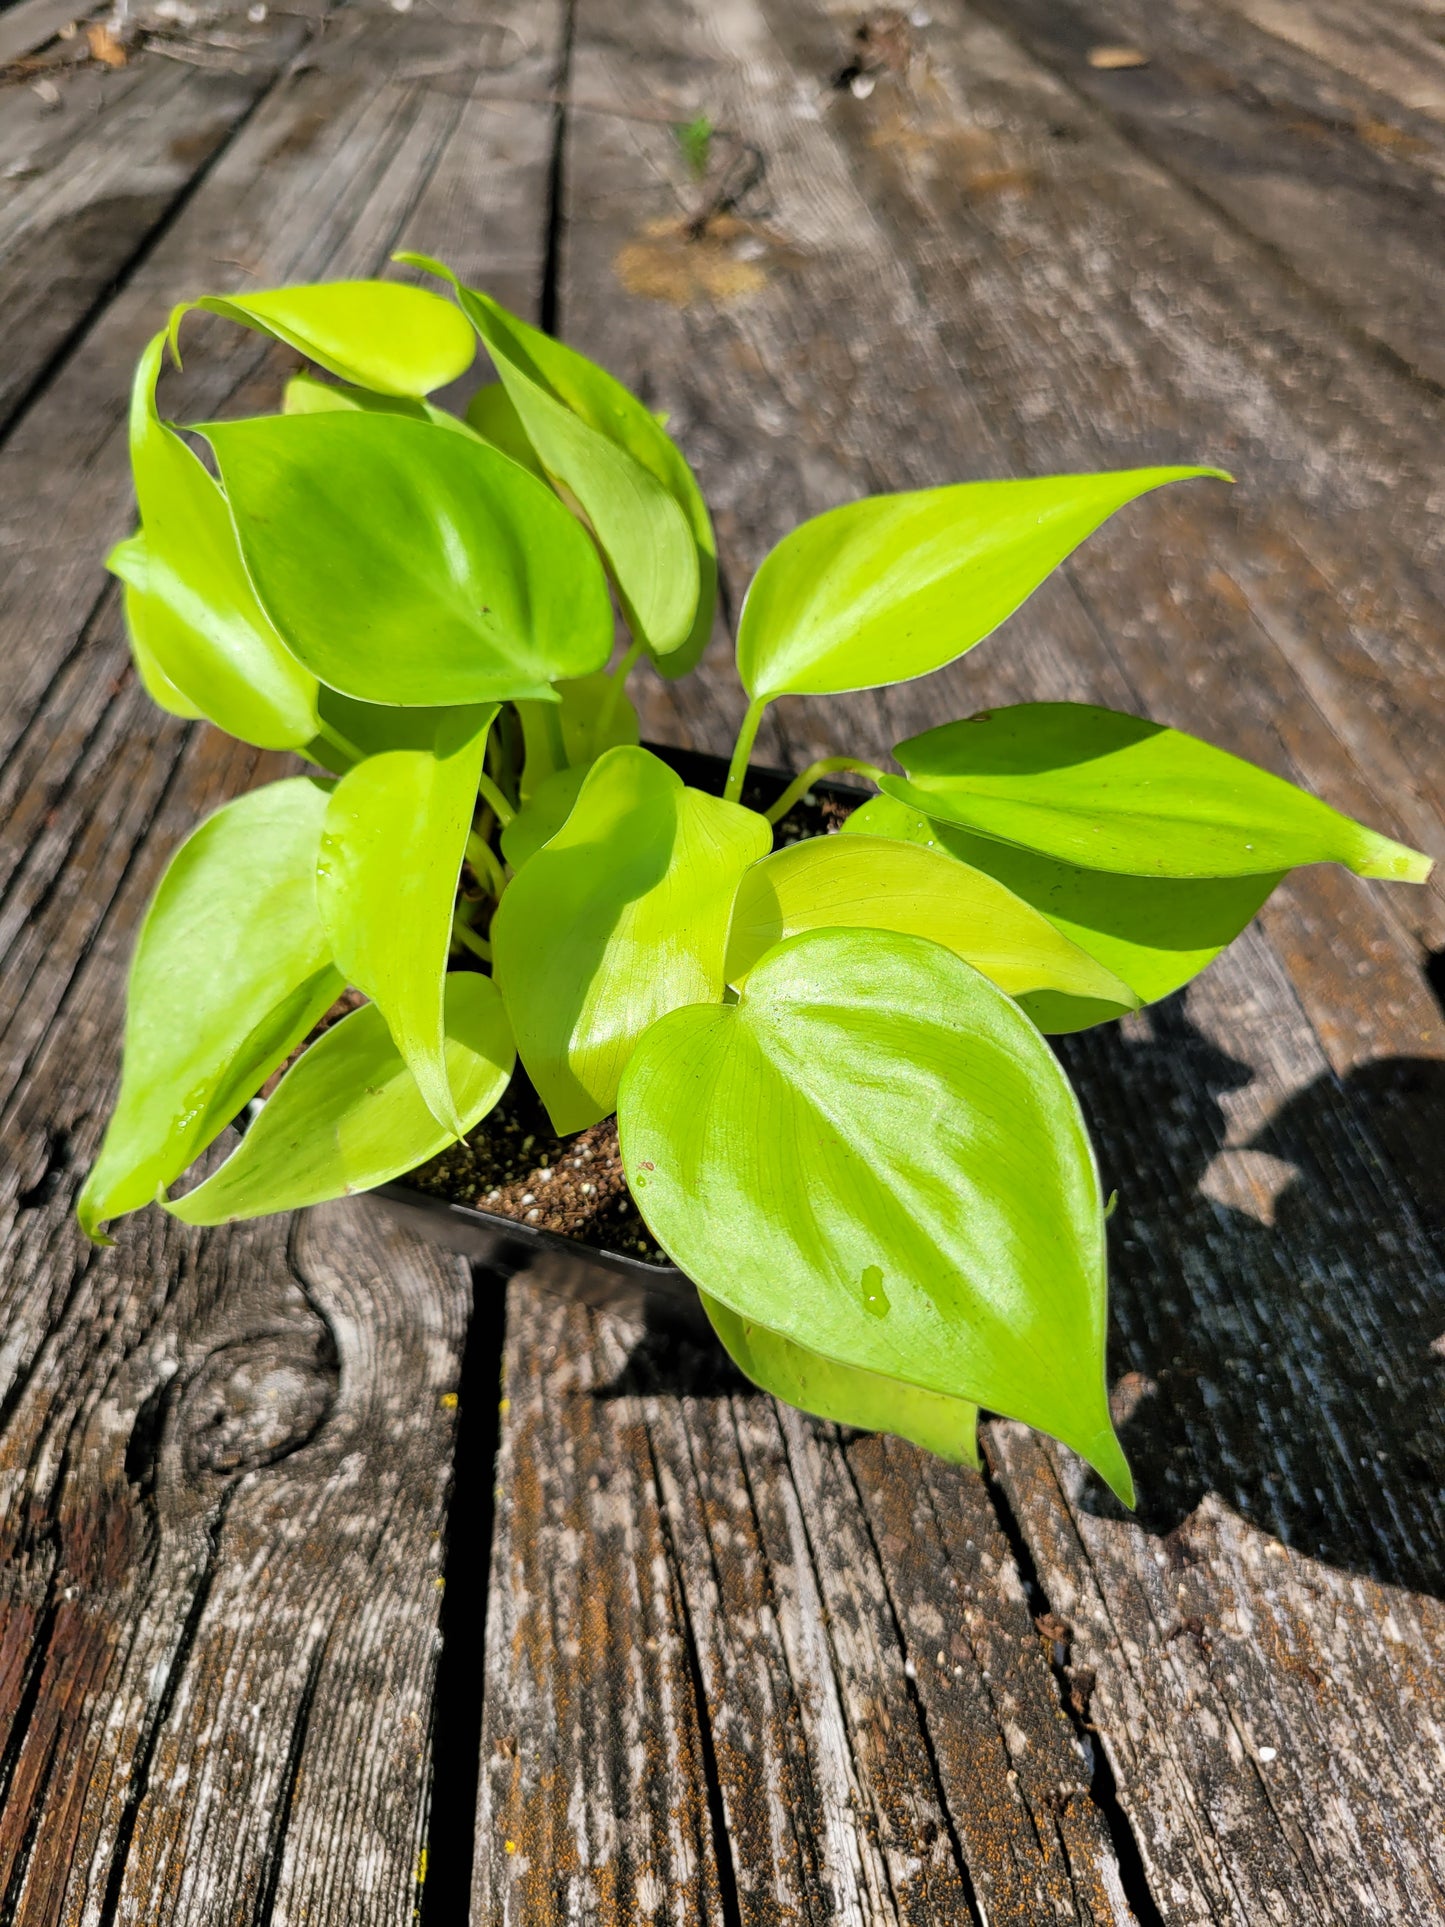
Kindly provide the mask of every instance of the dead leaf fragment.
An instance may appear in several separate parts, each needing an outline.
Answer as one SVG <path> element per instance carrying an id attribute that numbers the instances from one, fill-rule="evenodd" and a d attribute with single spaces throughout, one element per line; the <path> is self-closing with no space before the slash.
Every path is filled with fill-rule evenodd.
<path id="1" fill-rule="evenodd" d="M 1088 50 L 1087 60 L 1090 67 L 1102 71 L 1115 71 L 1145 67 L 1149 64 L 1149 57 L 1138 48 L 1125 45 L 1099 45 Z"/>
<path id="2" fill-rule="evenodd" d="M 127 64 L 128 56 L 125 48 L 104 22 L 97 22 L 86 27 L 85 35 L 91 58 L 112 69 L 120 68 Z"/>

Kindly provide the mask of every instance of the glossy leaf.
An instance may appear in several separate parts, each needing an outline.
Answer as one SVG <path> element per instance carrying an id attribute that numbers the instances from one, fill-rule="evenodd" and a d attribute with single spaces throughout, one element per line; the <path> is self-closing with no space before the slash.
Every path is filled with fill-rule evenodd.
<path id="1" fill-rule="evenodd" d="M 420 706 L 408 707 L 362 702 L 321 684 L 318 694 L 318 709 L 321 720 L 331 733 L 334 742 L 326 747 L 328 756 L 338 756 L 340 773 L 366 757 L 394 750 L 432 748 L 440 725 L 475 712 L 472 706 Z M 347 753 L 340 755 L 340 746 L 345 744 Z"/>
<path id="2" fill-rule="evenodd" d="M 745 873 L 735 902 L 726 958 L 727 981 L 740 987 L 760 958 L 785 938 L 813 928 L 880 929 L 927 938 L 955 952 L 1013 997 L 1043 1030 L 1077 1029 L 1134 1008 L 1138 1000 L 1123 982 L 990 875 L 911 842 L 856 834 L 808 839 L 775 852 Z"/>
<path id="3" fill-rule="evenodd" d="M 317 867 L 317 904 L 339 969 L 378 1007 L 433 1116 L 460 1138 L 464 1129 L 446 1079 L 443 996 L 458 881 L 477 796 L 487 738 L 496 706 L 446 713 L 434 729 L 430 748 L 392 750 L 368 757 L 338 782 L 326 812 Z"/>
<path id="4" fill-rule="evenodd" d="M 525 467 L 540 479 L 547 480 L 546 472 L 528 438 L 516 409 L 503 384 L 499 381 L 485 384 L 473 394 L 466 409 L 466 421 L 471 429 Z"/>
<path id="5" fill-rule="evenodd" d="M 169 328 L 174 349 L 182 317 L 194 308 L 208 310 L 284 342 L 346 382 L 383 395 L 420 397 L 464 374 L 475 358 L 475 342 L 462 317 L 450 303 L 427 290 L 401 284 L 363 279 L 203 297 L 174 309 Z"/>
<path id="6" fill-rule="evenodd" d="M 501 834 L 502 855 L 514 871 L 519 870 L 561 829 L 570 816 L 588 772 L 589 765 L 581 764 L 556 771 L 546 777 Z"/>
<path id="7" fill-rule="evenodd" d="M 474 434 L 466 423 L 448 411 L 427 401 L 382 394 L 350 385 L 324 381 L 299 373 L 288 381 L 283 392 L 282 414 L 301 415 L 336 413 L 389 414 L 448 428 L 470 437 Z"/>
<path id="8" fill-rule="evenodd" d="M 150 581 L 143 538 L 139 533 L 115 546 L 107 558 L 106 567 L 123 583 L 123 600 L 131 652 L 141 681 L 151 699 L 159 707 L 186 720 L 201 720 L 202 713 L 169 678 L 152 653 L 145 639 L 145 596 Z"/>
<path id="9" fill-rule="evenodd" d="M 716 597 L 716 544 L 706 506 L 687 462 L 655 416 L 612 376 L 586 357 L 519 319 L 483 293 L 465 287 L 442 265 L 419 255 L 398 257 L 450 281 L 464 310 L 489 350 L 528 441 L 545 468 L 580 504 L 612 569 L 631 628 L 666 676 L 682 675 L 695 666 L 710 637 Z"/>
<path id="10" fill-rule="evenodd" d="M 316 679 L 288 650 L 258 602 L 246 573 L 223 494 L 196 454 L 157 414 L 155 392 L 164 342 L 159 335 L 148 345 L 137 368 L 130 409 L 130 451 L 141 522 L 140 548 L 126 542 L 111 553 L 110 566 L 127 582 L 126 613 L 137 660 L 153 666 L 194 712 L 204 715 L 228 733 L 262 748 L 303 748 L 317 732 Z"/>
<path id="11" fill-rule="evenodd" d="M 657 1017 L 679 1005 L 721 998 L 726 927 L 740 876 L 772 841 L 768 823 L 754 812 L 692 790 L 650 752 L 626 746 L 609 750 L 590 768 L 567 822 L 516 874 L 499 905 L 491 930 L 497 981 L 505 999 L 521 1057 L 559 1133 L 579 1131 L 613 1110 L 619 1079 L 638 1038 Z"/>
<path id="12" fill-rule="evenodd" d="M 204 431 L 216 452 L 246 563 L 261 598 L 294 653 L 328 685 L 365 702 L 413 705 L 482 703 L 524 696 L 546 698 L 550 681 L 600 669 L 611 653 L 614 625 L 603 572 L 584 533 L 547 488 L 481 440 L 384 414 L 328 413 L 212 424 Z"/>
<path id="13" fill-rule="evenodd" d="M 933 820 L 888 795 L 872 798 L 845 823 L 844 833 L 905 839 L 988 872 L 1047 917 L 1062 932 L 1121 978 L 1144 1003 L 1155 1001 L 1184 986 L 1248 925 L 1280 879 L 1275 874 L 1234 878 L 1183 879 L 1126 876 L 1074 866 Z"/>
<path id="14" fill-rule="evenodd" d="M 431 1115 L 376 1006 L 366 1004 L 327 1030 L 291 1067 L 232 1156 L 205 1182 L 165 1208 L 190 1224 L 216 1224 L 284 1211 L 371 1189 L 407 1172 L 445 1148 L 453 1133 Z M 491 980 L 472 972 L 456 972 L 446 982 L 446 1073 L 464 1129 L 470 1130 L 493 1108 L 509 1082 L 515 1056 L 504 1012 Z"/>
<path id="15" fill-rule="evenodd" d="M 217 1136 L 343 989 L 315 906 L 314 871 L 329 785 L 294 777 L 243 796 L 207 818 L 175 853 L 145 917 L 130 970 L 121 1090 L 98 1158 L 78 1202 L 81 1225 L 92 1236 L 100 1222 L 147 1204 Z"/>
<path id="16" fill-rule="evenodd" d="M 754 969 L 736 1005 L 676 1009 L 642 1037 L 621 1084 L 618 1113 L 625 1172 L 649 1230 L 701 1289 L 737 1314 L 841 1363 L 989 1408 L 1046 1430 L 1081 1452 L 1128 1502 L 1131 1482 L 1109 1418 L 1104 1376 L 1105 1282 L 1103 1214 L 1093 1157 L 1076 1101 L 1048 1046 L 1015 1003 L 941 945 L 884 931 L 812 930 L 783 942 Z"/>
<path id="17" fill-rule="evenodd" d="M 722 1344 L 741 1371 L 764 1390 L 809 1413 L 847 1426 L 898 1435 L 949 1461 L 978 1467 L 977 1405 L 838 1362 L 732 1312 L 718 1300 L 700 1292 L 701 1302 Z"/>
<path id="18" fill-rule="evenodd" d="M 765 559 L 748 591 L 739 628 L 737 655 L 740 676 L 752 699 L 769 700 L 786 693 L 834 693 L 899 683 L 941 668 L 987 636 L 1095 529 L 1123 505 L 1168 482 L 1202 476 L 1228 477 L 1217 469 L 1179 467 L 958 485 L 860 500 L 826 512 L 794 529 Z"/>
<path id="19" fill-rule="evenodd" d="M 1272 875 L 1302 864 L 1337 860 L 1363 876 L 1422 882 L 1431 867 L 1427 858 L 1346 818 L 1315 797 L 1225 751 L 1162 725 L 1089 705 L 1040 703 L 997 710 L 938 728 L 899 744 L 895 752 L 908 777 L 882 779 L 883 790 L 936 819 L 1079 866 L 1142 877 L 1236 877 Z"/>

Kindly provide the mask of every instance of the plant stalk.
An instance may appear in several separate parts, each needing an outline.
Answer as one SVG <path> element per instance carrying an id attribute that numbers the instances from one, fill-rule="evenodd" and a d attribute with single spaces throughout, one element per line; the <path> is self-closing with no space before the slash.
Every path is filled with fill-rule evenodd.
<path id="1" fill-rule="evenodd" d="M 762 718 L 768 704 L 769 698 L 758 698 L 750 702 L 738 734 L 724 790 L 724 800 L 736 802 L 740 797 L 748 765 Z"/>
<path id="2" fill-rule="evenodd" d="M 516 813 L 498 785 L 484 771 L 479 778 L 479 793 L 495 813 L 504 828 L 514 819 Z"/>
<path id="3" fill-rule="evenodd" d="M 453 919 L 452 934 L 454 939 L 475 954 L 483 961 L 490 963 L 492 959 L 492 950 L 490 944 L 470 928 L 459 912 Z"/>
<path id="4" fill-rule="evenodd" d="M 819 759 L 809 766 L 789 784 L 777 801 L 765 814 L 768 822 L 775 825 L 782 820 L 819 778 L 829 774 L 847 772 L 865 775 L 877 784 L 886 773 L 875 765 L 845 755 Z"/>
<path id="5" fill-rule="evenodd" d="M 495 854 L 483 838 L 472 831 L 467 838 L 466 855 L 478 877 L 489 885 L 495 898 L 499 901 L 507 885 L 507 878 Z"/>

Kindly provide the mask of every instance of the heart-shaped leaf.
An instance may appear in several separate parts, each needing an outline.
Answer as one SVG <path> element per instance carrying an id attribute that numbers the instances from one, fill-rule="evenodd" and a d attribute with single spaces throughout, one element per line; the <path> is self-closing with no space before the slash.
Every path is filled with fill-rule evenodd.
<path id="1" fill-rule="evenodd" d="M 1143 1003 L 1155 1002 L 1186 984 L 1247 926 L 1280 879 L 1277 875 L 1197 879 L 1137 877 L 1080 868 L 933 820 L 886 794 L 872 799 L 845 822 L 844 833 L 903 839 L 989 872 L 1124 981 Z M 1053 1028 L 1033 1012 L 1042 1029 Z"/>
<path id="2" fill-rule="evenodd" d="M 677 676 L 693 668 L 710 638 L 716 594 L 716 544 L 707 510 L 688 464 L 654 415 L 600 366 L 520 319 L 481 292 L 464 286 L 443 264 L 410 253 L 397 258 L 447 279 L 492 357 L 527 440 L 547 472 L 580 504 L 611 567 L 630 627 L 665 675 Z"/>
<path id="3" fill-rule="evenodd" d="M 547 699 L 550 682 L 602 668 L 611 652 L 614 628 L 605 577 L 587 536 L 546 487 L 481 440 L 389 414 L 335 413 L 208 424 L 245 561 L 263 603 L 293 652 L 325 683 L 363 701 L 409 705 L 485 703 L 526 696 Z"/>
<path id="4" fill-rule="evenodd" d="M 205 309 L 284 342 L 350 384 L 385 395 L 420 397 L 464 374 L 475 358 L 475 340 L 453 305 L 430 291 L 399 283 L 363 280 L 314 284 L 225 295 L 207 295 L 174 309 L 169 330 L 174 351 L 182 318 L 193 309 Z"/>
<path id="5" fill-rule="evenodd" d="M 860 500 L 826 512 L 794 529 L 764 560 L 746 596 L 736 647 L 740 677 L 755 703 L 789 693 L 836 693 L 903 682 L 943 667 L 987 636 L 1093 531 L 1121 506 L 1166 483 L 1204 475 L 1231 479 L 1215 468 L 1171 467 L 1025 480 L 969 483 Z"/>
<path id="6" fill-rule="evenodd" d="M 339 969 L 378 1007 L 433 1116 L 460 1137 L 464 1130 L 446 1079 L 443 998 L 459 874 L 476 803 L 488 732 L 497 712 L 494 706 L 443 713 L 429 748 L 392 750 L 366 758 L 338 782 L 326 812 L 317 867 L 317 904 Z"/>
<path id="7" fill-rule="evenodd" d="M 218 1135 L 339 994 L 345 982 L 334 968 L 315 902 L 314 870 L 330 785 L 293 777 L 243 796 L 205 820 L 174 855 L 144 919 L 131 967 L 120 1094 L 101 1149 L 77 1204 L 81 1225 L 92 1237 L 101 1222 L 149 1203 Z"/>
<path id="8" fill-rule="evenodd" d="M 837 1361 L 1034 1424 L 1081 1452 L 1127 1503 L 1130 1478 L 1110 1422 L 1104 1381 L 1105 1281 L 1103 1212 L 1091 1149 L 1077 1103 L 1049 1047 L 1012 1000 L 950 951 L 923 939 L 883 931 L 811 930 L 783 942 L 754 968 L 736 1006 L 680 1008 L 660 1020 L 641 1038 L 622 1081 L 618 1111 L 624 1169 L 649 1230 L 704 1292 L 749 1320 Z"/>
<path id="9" fill-rule="evenodd" d="M 258 602 L 240 555 L 224 496 L 197 456 L 158 415 L 154 397 L 165 339 L 158 335 L 147 345 L 137 368 L 130 409 L 130 452 L 142 527 L 139 541 L 120 544 L 108 562 L 127 584 L 126 614 L 138 662 L 154 666 L 192 709 L 235 737 L 267 749 L 303 748 L 318 733 L 316 678 L 290 653 Z"/>
<path id="10" fill-rule="evenodd" d="M 735 902 L 726 958 L 727 981 L 740 987 L 755 964 L 780 941 L 810 928 L 886 929 L 931 939 L 965 959 L 1011 996 L 1046 1031 L 1072 1030 L 1119 1015 L 1138 1004 L 1129 987 L 992 876 L 917 844 L 855 833 L 846 839 L 833 835 L 799 842 L 764 858 L 744 875 Z"/>
<path id="11" fill-rule="evenodd" d="M 410 1170 L 445 1148 L 453 1133 L 433 1117 L 398 1052 L 379 1009 L 367 1004 L 328 1029 L 290 1068 L 237 1149 L 209 1179 L 178 1200 L 163 1201 L 174 1216 L 190 1224 L 210 1225 L 284 1211 L 371 1189 Z M 514 1054 L 503 1008 L 490 979 L 472 972 L 455 972 L 446 981 L 446 1075 L 465 1129 L 471 1130 L 497 1103 L 511 1076 Z"/>
<path id="12" fill-rule="evenodd" d="M 732 903 L 742 872 L 768 849 L 772 833 L 761 815 L 689 788 L 660 759 L 639 748 L 623 746 L 607 751 L 589 770 L 567 822 L 517 873 L 500 902 L 491 930 L 496 972 L 524 1064 L 559 1134 L 586 1128 L 614 1109 L 618 1081 L 638 1038 L 656 1018 L 680 1005 L 719 999 L 724 990 L 724 947 Z"/>
<path id="13" fill-rule="evenodd" d="M 702 1304 L 722 1344 L 742 1372 L 765 1390 L 800 1409 L 844 1425 L 901 1436 L 946 1460 L 978 1467 L 977 1405 L 834 1361 L 756 1323 L 742 1318 L 718 1301 L 701 1292 Z"/>
<path id="14" fill-rule="evenodd" d="M 1139 718 L 1083 704 L 1039 703 L 1001 709 L 937 728 L 899 744 L 895 753 L 908 778 L 883 777 L 881 788 L 933 818 L 1079 866 L 1138 876 L 1195 878 L 1265 876 L 1315 862 L 1338 861 L 1363 876 L 1422 882 L 1430 870 L 1429 859 L 1354 822 L 1303 790 L 1192 736 Z"/>

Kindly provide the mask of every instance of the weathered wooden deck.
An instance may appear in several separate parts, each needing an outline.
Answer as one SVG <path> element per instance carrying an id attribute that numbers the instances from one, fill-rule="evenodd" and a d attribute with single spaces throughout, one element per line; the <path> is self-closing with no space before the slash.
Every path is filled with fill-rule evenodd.
<path id="1" fill-rule="evenodd" d="M 1066 1047 L 1121 1205 L 1114 1225 L 1113 1369 L 1143 1503 L 1129 1520 L 1062 1451 L 994 1424 L 985 1480 L 782 1411 L 704 1354 L 426 1250 L 355 1206 L 209 1235 L 148 1215 L 97 1254 L 69 1216 L 113 1086 L 124 958 L 168 852 L 202 811 L 284 765 L 154 712 L 130 675 L 104 549 L 129 527 L 123 412 L 130 365 L 174 297 L 206 289 L 377 271 L 398 245 L 432 250 L 602 359 L 670 415 L 718 511 L 729 609 L 765 548 L 799 517 L 860 492 L 960 477 L 1185 458 L 1225 462 L 1241 485 L 1154 498 L 1122 517 L 985 649 L 923 688 L 775 710 L 770 761 L 836 748 L 841 708 L 862 754 L 987 702 L 1048 695 L 1142 707 L 1295 776 L 1391 833 L 1445 855 L 1441 398 L 1445 388 L 1445 14 L 1439 0 L 930 0 L 870 91 L 838 89 L 860 13 L 833 0 L 418 0 L 412 9 L 290 0 L 299 9 L 164 29 L 123 68 L 12 69 L 0 93 L 0 1118 L 0 1922 L 84 1924 L 700 1922 L 1284 1924 L 1445 1921 L 1445 1028 L 1427 968 L 1445 943 L 1445 899 L 1305 872 L 1182 1001 Z M 767 171 L 703 241 L 681 234 L 698 200 L 667 122 L 701 111 L 758 149 Z M 285 364 L 256 337 L 199 322 L 184 391 L 193 416 L 275 398 Z M 700 680 L 642 692 L 653 736 L 724 748 L 740 707 L 722 634 Z M 6 57 L 39 32 L 31 0 L 0 20 Z M 1091 66 L 1089 49 L 1125 42 L 1147 66 Z"/>

